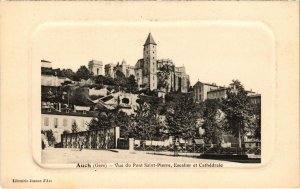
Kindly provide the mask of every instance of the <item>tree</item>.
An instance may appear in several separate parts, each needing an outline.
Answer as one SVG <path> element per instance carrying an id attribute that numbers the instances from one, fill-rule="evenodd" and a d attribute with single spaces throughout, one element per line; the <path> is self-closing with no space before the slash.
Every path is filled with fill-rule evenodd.
<path id="1" fill-rule="evenodd" d="M 117 85 L 123 88 L 125 88 L 127 83 L 127 79 L 123 72 L 122 72 L 119 70 L 116 71 L 116 76 L 114 80 L 114 81 L 116 84 Z"/>
<path id="2" fill-rule="evenodd" d="M 72 125 L 72 133 L 77 133 L 79 131 L 78 126 L 75 120 Z"/>
<path id="3" fill-rule="evenodd" d="M 73 88 L 72 90 L 72 94 L 70 98 L 70 100 L 72 104 L 84 106 L 93 104 L 88 100 L 89 98 L 89 93 L 88 88 L 84 87 L 76 87 L 78 88 Z"/>
<path id="4" fill-rule="evenodd" d="M 82 66 L 77 70 L 76 74 L 76 78 L 79 80 L 83 79 L 85 80 L 89 79 L 92 75 L 86 66 Z"/>
<path id="5" fill-rule="evenodd" d="M 201 116 L 199 109 L 195 103 L 193 103 L 192 99 L 187 97 L 188 96 L 184 96 L 178 101 L 177 101 L 170 106 L 168 111 L 167 112 L 166 120 L 168 126 L 169 134 L 177 139 L 183 138 L 183 139 L 187 140 L 196 138 L 197 135 L 199 130 L 198 125 L 198 121 Z"/>
<path id="6" fill-rule="evenodd" d="M 217 144 L 221 144 L 222 140 L 222 130 L 223 124 L 221 116 L 221 109 L 220 111 L 221 106 L 219 101 L 215 99 L 208 99 L 204 102 L 205 106 L 203 117 L 203 123 L 202 127 L 205 131 L 204 135 L 204 139 L 205 143 Z"/>
<path id="7" fill-rule="evenodd" d="M 45 135 L 49 144 L 49 146 L 52 146 L 56 144 L 56 139 L 55 138 L 52 130 L 47 130 L 42 134 L 46 134 Z"/>
<path id="8" fill-rule="evenodd" d="M 75 74 L 72 69 L 62 69 L 61 72 L 63 77 L 69 78 L 69 79 L 73 80 L 75 75 Z"/>
<path id="9" fill-rule="evenodd" d="M 115 120 L 115 124 L 120 127 L 120 131 L 121 137 L 127 139 L 131 138 L 135 138 L 136 136 L 135 130 L 134 117 L 133 115 L 128 115 L 124 112 L 123 111 L 119 111 L 118 115 L 117 115 Z"/>
<path id="10" fill-rule="evenodd" d="M 158 139 L 162 137 L 161 129 L 162 127 L 160 123 L 159 122 L 158 114 L 157 110 L 153 104 L 148 103 L 144 101 L 141 101 L 136 111 L 135 122 L 134 133 L 137 138 L 142 139 L 146 139 L 151 140 Z"/>
<path id="11" fill-rule="evenodd" d="M 96 84 L 107 85 L 116 85 L 116 84 L 113 79 L 114 78 L 109 77 L 106 77 L 102 75 L 98 75 L 93 77 Z"/>
<path id="12" fill-rule="evenodd" d="M 223 100 L 223 110 L 225 114 L 226 123 L 225 128 L 236 137 L 238 138 L 239 142 L 239 148 L 242 149 L 242 141 L 244 137 L 244 136 L 248 131 L 250 125 L 251 127 L 251 119 L 252 117 L 250 100 L 247 94 L 247 92 L 244 88 L 242 84 L 237 80 L 233 80 L 227 92 L 227 98 Z"/>
<path id="13" fill-rule="evenodd" d="M 127 86 L 126 86 L 130 93 L 131 92 L 136 92 L 138 89 L 138 85 L 135 79 L 135 76 L 134 75 L 130 75 L 128 79 L 127 80 Z"/>
<path id="14" fill-rule="evenodd" d="M 172 71 L 174 68 L 170 66 L 166 65 L 164 65 L 159 69 L 161 70 L 157 73 L 158 77 L 158 84 L 157 88 L 160 89 L 166 89 L 164 90 L 169 91 L 170 85 L 169 86 L 169 81 L 170 75 Z"/>
<path id="15" fill-rule="evenodd" d="M 97 116 L 92 119 L 89 125 L 89 130 L 102 129 L 106 129 L 111 128 L 116 126 L 116 119 L 118 115 L 118 110 L 112 110 L 104 109 L 100 112 L 99 112 Z"/>

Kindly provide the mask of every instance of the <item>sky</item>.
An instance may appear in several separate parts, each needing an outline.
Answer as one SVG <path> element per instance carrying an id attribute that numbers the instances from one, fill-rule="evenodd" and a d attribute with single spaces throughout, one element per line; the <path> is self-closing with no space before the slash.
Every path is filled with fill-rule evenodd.
<path id="1" fill-rule="evenodd" d="M 133 65 L 143 56 L 143 45 L 150 31 L 157 45 L 157 59 L 167 58 L 172 59 L 176 66 L 185 66 L 186 73 L 190 75 L 191 84 L 194 85 L 198 80 L 204 82 L 211 83 L 215 83 L 222 86 L 227 85 L 234 79 L 240 80 L 246 89 L 261 92 L 267 89 L 268 83 L 271 83 L 274 78 L 275 59 L 274 54 L 274 41 L 272 35 L 266 27 L 259 23 L 211 22 L 157 22 L 144 24 L 136 22 L 131 22 L 127 23 L 89 23 L 75 24 L 63 23 L 46 25 L 38 29 L 33 37 L 33 43 L 32 54 L 34 62 L 39 62 L 43 59 L 51 61 L 53 68 L 71 68 L 74 72 L 82 65 L 87 65 L 89 61 L 93 59 L 102 61 L 103 64 L 120 62 L 124 59 L 128 64 Z"/>

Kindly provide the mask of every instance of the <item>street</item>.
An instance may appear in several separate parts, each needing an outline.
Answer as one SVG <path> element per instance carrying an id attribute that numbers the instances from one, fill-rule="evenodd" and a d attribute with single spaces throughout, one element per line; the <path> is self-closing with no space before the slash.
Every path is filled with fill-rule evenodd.
<path id="1" fill-rule="evenodd" d="M 97 150 L 83 149 L 81 152 L 77 149 L 53 148 L 48 148 L 42 151 L 42 163 L 49 164 L 63 164 L 86 163 L 119 163 L 117 162 L 126 163 L 168 163 L 172 162 L 181 163 L 222 163 L 227 165 L 225 166 L 230 166 L 231 164 L 235 165 L 239 163 L 220 160 L 200 159 L 196 157 L 175 156 L 165 155 L 156 155 L 151 152 L 146 153 L 145 151 L 138 151 L 130 152 L 127 150 L 119 150 L 115 152 L 106 150 Z"/>

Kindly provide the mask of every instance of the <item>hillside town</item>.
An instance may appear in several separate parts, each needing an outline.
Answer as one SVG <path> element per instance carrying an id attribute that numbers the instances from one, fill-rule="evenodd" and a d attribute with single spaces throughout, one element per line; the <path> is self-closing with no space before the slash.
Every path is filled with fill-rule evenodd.
<path id="1" fill-rule="evenodd" d="M 149 33 L 143 46 L 143 56 L 137 59 L 136 63 L 129 63 L 124 59 L 119 62 L 105 63 L 100 60 L 91 60 L 84 63 L 76 72 L 67 68 L 53 68 L 51 60 L 41 60 L 41 88 L 42 144 L 43 148 L 50 147 L 68 147 L 62 140 L 69 134 L 95 130 L 103 128 L 108 128 L 120 127 L 118 141 L 112 148 L 129 148 L 127 142 L 133 137 L 134 148 L 141 151 L 142 141 L 146 141 L 143 147 L 153 143 L 148 141 L 155 141 L 156 147 L 163 146 L 171 146 L 175 143 L 188 145 L 192 144 L 210 144 L 217 145 L 219 149 L 237 145 L 244 148 L 254 147 L 260 150 L 252 153 L 260 153 L 261 128 L 261 95 L 250 90 L 245 89 L 240 81 L 234 80 L 227 86 L 221 86 L 215 83 L 209 83 L 201 81 L 201 75 L 196 83 L 192 83 L 183 63 L 174 63 L 170 57 L 164 58 L 157 57 L 157 45 L 151 33 Z M 97 148 L 95 144 L 84 144 L 82 148 Z M 233 109 L 239 113 L 234 116 Z M 234 104 L 235 99 L 238 104 Z M 242 109 L 236 109 L 235 106 Z"/>

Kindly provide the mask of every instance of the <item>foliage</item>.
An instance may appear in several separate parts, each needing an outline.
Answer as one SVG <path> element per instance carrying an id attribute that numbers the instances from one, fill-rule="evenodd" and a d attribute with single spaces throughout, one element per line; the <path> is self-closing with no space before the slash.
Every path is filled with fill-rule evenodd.
<path id="1" fill-rule="evenodd" d="M 61 72 L 62 76 L 70 79 L 73 80 L 75 76 L 75 74 L 72 69 L 62 69 Z"/>
<path id="2" fill-rule="evenodd" d="M 239 147 L 241 148 L 241 144 L 245 134 L 249 131 L 249 126 L 251 126 L 251 122 L 252 116 L 250 100 L 242 84 L 237 80 L 233 80 L 227 92 L 227 98 L 223 100 L 223 110 L 226 115 L 225 116 L 226 121 L 225 128 L 228 131 L 236 137 L 238 137 L 239 141 Z"/>
<path id="3" fill-rule="evenodd" d="M 82 66 L 77 70 L 76 74 L 76 78 L 73 79 L 79 80 L 84 79 L 84 80 L 88 80 L 92 75 L 86 66 Z"/>
<path id="4" fill-rule="evenodd" d="M 130 75 L 127 80 L 126 88 L 129 90 L 127 91 L 132 93 L 137 92 L 138 88 L 138 85 L 135 79 L 135 76 L 134 75 Z"/>
<path id="5" fill-rule="evenodd" d="M 54 75 L 54 72 L 52 68 L 42 67 L 41 70 L 41 74 L 44 75 Z"/>
<path id="6" fill-rule="evenodd" d="M 122 72 L 119 70 L 116 71 L 116 76 L 114 80 L 114 81 L 116 84 L 117 85 L 121 87 L 121 88 L 125 88 L 127 83 L 127 79 L 123 72 Z"/>
<path id="7" fill-rule="evenodd" d="M 117 114 L 118 110 L 112 110 L 104 109 L 100 112 L 99 112 L 97 116 L 92 119 L 89 125 L 89 130 L 99 129 L 104 128 L 106 129 L 111 128 L 116 126 L 116 124 Z"/>
<path id="8" fill-rule="evenodd" d="M 104 76 L 102 75 L 96 75 L 98 76 L 94 76 L 93 78 L 96 84 L 107 85 L 116 85 L 116 84 L 113 78 Z"/>
<path id="9" fill-rule="evenodd" d="M 202 127 L 205 131 L 204 135 L 204 139 L 205 143 L 218 144 L 220 144 L 222 141 L 222 134 L 223 118 L 222 120 L 220 110 L 221 106 L 219 101 L 214 99 L 208 99 L 204 102 L 205 106 L 203 117 L 203 123 Z"/>
<path id="10" fill-rule="evenodd" d="M 187 97 L 188 96 L 184 96 L 173 103 L 170 104 L 169 112 L 168 110 L 167 114 L 166 119 L 168 127 L 169 133 L 172 137 L 173 136 L 178 139 L 181 138 L 187 140 L 196 138 L 199 132 L 198 121 L 201 117 L 201 113 L 199 111 L 199 107 L 194 103 L 193 103 L 192 99 Z"/>
<path id="11" fill-rule="evenodd" d="M 107 129 L 112 128 L 116 126 L 119 126 L 121 131 L 121 137 L 122 137 L 127 139 L 131 137 L 135 137 L 134 118 L 133 116 L 130 116 L 123 112 L 118 109 L 110 110 L 106 109 L 102 109 L 95 118 L 93 118 L 89 125 L 89 130 L 102 129 Z"/>
<path id="12" fill-rule="evenodd" d="M 169 91 L 170 86 L 168 81 L 169 81 L 171 70 L 168 65 L 163 65 L 161 69 L 160 67 L 160 71 L 156 74 L 158 74 L 158 86 L 156 86 L 160 89 L 166 89 L 166 91 Z"/>
<path id="13" fill-rule="evenodd" d="M 56 143 L 56 139 L 55 138 L 52 130 L 46 130 L 42 133 L 46 136 L 49 146 L 54 146 Z"/>
<path id="14" fill-rule="evenodd" d="M 57 102 L 61 101 L 61 92 L 59 87 L 49 86 L 42 86 L 41 89 L 41 97 L 42 101 Z"/>
<path id="15" fill-rule="evenodd" d="M 78 126 L 75 120 L 72 125 L 72 133 L 77 133 L 79 130 Z"/>
<path id="16" fill-rule="evenodd" d="M 69 134 L 71 132 L 68 130 L 64 130 L 62 134 L 64 135 L 65 134 Z"/>
<path id="17" fill-rule="evenodd" d="M 115 124 L 120 127 L 120 129 L 121 137 L 126 139 L 134 137 L 135 138 L 136 138 L 135 127 L 134 120 L 134 116 L 132 115 L 128 115 L 125 113 L 121 111 L 120 110 L 117 116 L 117 119 L 115 119 Z"/>
<path id="18" fill-rule="evenodd" d="M 155 104 L 151 104 L 143 101 L 141 101 L 136 112 L 135 121 L 135 136 L 139 139 L 149 139 L 147 140 L 162 139 L 164 136 L 164 128 L 162 124 L 160 124 L 158 110 Z"/>
<path id="19" fill-rule="evenodd" d="M 91 102 L 87 99 L 89 99 L 89 93 L 87 88 L 85 87 L 77 87 L 72 90 L 72 94 L 70 100 L 71 104 L 80 105 L 82 106 L 91 105 Z"/>

